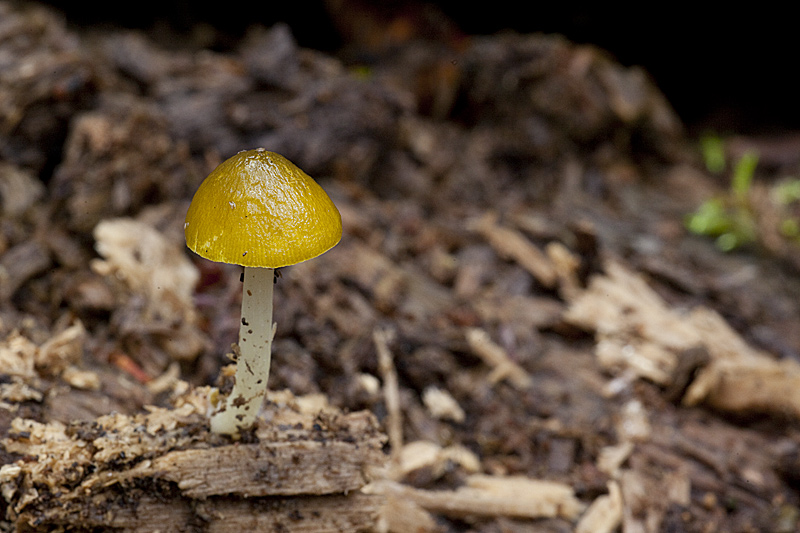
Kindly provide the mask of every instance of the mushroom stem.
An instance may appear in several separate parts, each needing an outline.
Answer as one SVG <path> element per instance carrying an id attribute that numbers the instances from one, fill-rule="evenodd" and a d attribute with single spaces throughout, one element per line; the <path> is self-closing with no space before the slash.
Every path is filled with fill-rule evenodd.
<path id="1" fill-rule="evenodd" d="M 270 365 L 273 334 L 272 309 L 274 274 L 273 268 L 244 267 L 244 275 L 242 305 L 239 339 L 239 356 L 237 362 L 234 387 L 224 406 L 212 414 L 210 423 L 212 432 L 224 434 L 237 435 L 241 429 L 249 428 L 254 422 L 260 410 L 266 392 Z"/>

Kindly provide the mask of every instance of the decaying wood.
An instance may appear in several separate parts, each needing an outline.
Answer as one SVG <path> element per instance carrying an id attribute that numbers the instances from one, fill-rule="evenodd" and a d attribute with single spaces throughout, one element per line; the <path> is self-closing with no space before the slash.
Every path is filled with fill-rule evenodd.
<path id="1" fill-rule="evenodd" d="M 471 328 L 466 331 L 466 338 L 471 350 L 493 369 L 487 378 L 493 384 L 507 378 L 511 384 L 518 389 L 523 390 L 529 387 L 532 382 L 531 378 L 523 368 L 513 361 L 502 347 L 492 341 L 486 331 L 478 328 Z"/>
<path id="2" fill-rule="evenodd" d="M 490 214 L 483 217 L 474 225 L 474 229 L 484 237 L 500 256 L 514 260 L 538 280 L 544 287 L 551 288 L 555 285 L 557 278 L 556 270 L 548 257 L 532 243 L 520 232 L 514 229 L 498 225 L 495 215 Z"/>
<path id="3" fill-rule="evenodd" d="M 423 403 L 430 414 L 437 419 L 446 420 L 450 420 L 460 423 L 465 420 L 466 414 L 462 408 L 449 392 L 434 386 L 426 388 L 423 392 L 422 399 Z"/>
<path id="4" fill-rule="evenodd" d="M 199 278 L 197 269 L 186 256 L 180 253 L 180 246 L 146 222 L 127 218 L 102 220 L 94 229 L 95 246 L 102 259 L 94 259 L 90 265 L 95 272 L 118 284 L 122 283 L 117 292 L 118 307 L 114 312 L 113 322 L 123 338 L 131 339 L 152 338 L 172 360 L 193 360 L 201 351 L 207 342 L 204 334 L 198 325 L 199 319 L 192 299 L 194 288 Z M 152 361 L 143 354 L 138 358 L 150 374 L 157 375 L 167 368 L 169 361 Z"/>
<path id="5" fill-rule="evenodd" d="M 382 459 L 379 436 L 375 435 L 372 441 L 364 441 L 362 436 L 353 435 L 365 449 L 359 451 L 357 443 L 338 440 L 320 429 L 320 432 L 294 436 L 297 440 L 286 442 L 263 441 L 256 444 L 244 444 L 212 448 L 173 451 L 154 459 L 148 468 L 137 470 L 137 476 L 143 475 L 175 482 L 182 493 L 189 497 L 202 499 L 215 495 L 239 495 L 245 497 L 280 495 L 325 494 L 353 491 L 364 485 L 367 479 L 366 466 L 377 466 Z"/>
<path id="6" fill-rule="evenodd" d="M 22 458 L 0 468 L 0 486 L 12 517 L 23 530 L 44 531 L 55 525 L 94 525 L 132 530 L 180 530 L 197 521 L 210 524 L 215 532 L 251 527 L 270 529 L 289 520 L 297 525 L 297 531 L 359 531 L 374 522 L 381 499 L 357 493 L 384 464 L 383 437 L 373 416 L 366 412 L 345 414 L 315 401 L 305 402 L 287 393 L 273 393 L 248 442 L 232 442 L 226 438 L 208 433 L 205 415 L 208 405 L 208 389 L 191 389 L 176 401 L 176 408 L 151 408 L 149 413 L 130 416 L 116 414 L 66 425 L 55 422 L 45 424 L 19 418 L 14 420 L 8 437 L 1 442 L 6 452 Z M 235 509 L 249 510 L 246 517 L 236 518 Z"/>
<path id="7" fill-rule="evenodd" d="M 0 367 L 4 373 L 29 387 L 38 388 L 40 376 L 51 377 L 59 377 L 72 387 L 79 389 L 98 390 L 99 380 L 95 372 L 79 368 L 86 334 L 84 327 L 80 321 L 77 321 L 38 346 L 28 338 L 16 332 L 0 342 Z M 0 399 L 7 399 L 4 394 L 0 394 Z"/>
<path id="8" fill-rule="evenodd" d="M 479 472 L 481 467 L 479 458 L 471 451 L 460 445 L 452 445 L 444 448 L 430 441 L 414 441 L 403 446 L 398 455 L 395 467 L 391 473 L 395 480 L 401 480 L 423 469 L 427 472 L 427 477 L 434 479 L 440 478 L 448 468 L 459 467 L 465 472 L 470 474 Z"/>
<path id="9" fill-rule="evenodd" d="M 391 533 L 578 531 L 582 533 L 665 531 L 796 531 L 799 433 L 781 417 L 727 417 L 748 410 L 797 413 L 797 365 L 776 361 L 797 359 L 800 283 L 766 256 L 716 253 L 712 244 L 686 237 L 681 219 L 721 185 L 676 149 L 683 140 L 677 119 L 640 69 L 623 68 L 597 49 L 554 36 L 512 35 L 408 41 L 382 24 L 371 31 L 395 38 L 389 54 L 348 46 L 348 58 L 370 57 L 370 76 L 354 75 L 351 62 L 298 46 L 289 27 L 251 28 L 241 42 L 200 50 L 218 38 L 162 48 L 142 31 L 86 31 L 44 8 L 0 2 L 0 420 L 0 531 L 116 530 L 127 531 L 359 531 L 381 520 Z M 286 269 L 276 288 L 278 333 L 271 385 L 305 395 L 271 394 L 260 425 L 237 442 L 207 433 L 204 398 L 188 389 L 214 378 L 239 326 L 239 270 L 188 256 L 182 241 L 185 208 L 203 177 L 227 155 L 258 145 L 284 153 L 321 181 L 341 211 L 345 230 L 341 244 L 323 257 Z M 587 285 L 609 255 L 652 275 L 671 298 L 715 304 L 772 357 L 742 342 L 718 316 L 671 307 L 632 272 L 610 268 Z M 341 414 L 319 398 L 351 411 L 370 409 L 391 433 L 394 459 L 382 492 L 360 493 L 385 445 L 371 416 Z M 792 260 L 796 242 L 764 240 L 766 249 Z M 797 219 L 797 200 L 758 225 Z M 753 189 L 754 194 L 773 186 L 773 169 L 761 167 Z M 576 335 L 575 324 L 597 336 L 595 359 L 585 337 Z M 558 511 L 574 509 L 576 494 L 589 509 L 583 516 Z M 378 341 L 371 333 L 388 325 L 397 337 Z M 138 415 L 148 403 L 171 407 Z M 685 408 L 696 401 L 719 409 Z"/>
<path id="10" fill-rule="evenodd" d="M 381 533 L 388 531 L 392 533 L 420 533 L 435 532 L 440 530 L 431 514 L 416 503 L 407 499 L 390 495 L 386 497 L 386 502 L 384 506 L 381 510 L 381 517 L 378 529 Z"/>
<path id="11" fill-rule="evenodd" d="M 379 368 L 383 378 L 384 384 L 383 388 L 385 401 L 387 408 L 387 430 L 393 458 L 396 458 L 403 445 L 402 426 L 402 417 L 398 387 L 398 379 L 391 352 L 388 347 L 388 343 L 391 337 L 391 331 L 376 329 L 373 333 L 373 339 L 377 350 Z"/>
<path id="12" fill-rule="evenodd" d="M 678 358 L 688 357 L 699 348 L 708 354 L 708 362 L 697 371 L 693 381 L 686 386 L 683 404 L 693 405 L 703 402 L 721 410 L 738 413 L 768 412 L 800 418 L 800 364 L 789 359 L 779 361 L 747 344 L 715 311 L 703 307 L 681 312 L 672 308 L 638 275 L 615 263 L 609 263 L 605 275 L 594 277 L 587 290 L 577 296 L 564 316 L 574 324 L 595 331 L 597 339 L 596 353 L 602 366 L 618 374 L 627 374 L 645 378 L 668 388 L 677 379 L 686 379 Z"/>
<path id="13" fill-rule="evenodd" d="M 577 518 L 583 510 L 583 505 L 575 496 L 571 486 L 555 482 L 537 480 L 523 477 L 476 475 L 468 476 L 465 486 L 452 491 L 446 490 L 441 491 L 418 489 L 387 480 L 376 481 L 364 489 L 371 493 L 383 494 L 410 501 L 422 508 L 432 512 L 454 517 L 485 516 L 503 516 L 525 518 L 558 517 L 573 519 Z"/>
<path id="14" fill-rule="evenodd" d="M 289 531 L 301 533 L 332 533 L 372 531 L 383 498 L 364 494 L 313 496 L 286 498 L 256 498 L 241 500 L 218 497 L 200 501 L 178 496 L 167 500 L 161 495 L 147 494 L 147 488 L 136 487 L 120 492 L 99 495 L 74 502 L 62 509 L 51 509 L 48 514 L 25 513 L 18 522 L 22 525 L 21 531 L 52 531 L 55 527 L 109 528 L 128 533 L 185 531 L 198 528 L 211 533 L 234 533 L 266 531 Z"/>
<path id="15" fill-rule="evenodd" d="M 623 508 L 623 503 L 620 488 L 617 482 L 613 481 L 608 484 L 608 494 L 600 496 L 593 501 L 576 526 L 575 533 L 610 533 L 616 530 L 622 520 Z"/>

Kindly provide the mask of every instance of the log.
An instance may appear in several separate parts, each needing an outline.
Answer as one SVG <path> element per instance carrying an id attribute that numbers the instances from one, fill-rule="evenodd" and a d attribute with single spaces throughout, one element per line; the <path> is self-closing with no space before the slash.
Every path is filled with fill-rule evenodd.
<path id="1" fill-rule="evenodd" d="M 38 532 L 52 531 L 58 528 L 86 530 L 90 528 L 100 528 L 133 533 L 194 531 L 199 530 L 209 533 L 234 533 L 266 531 L 302 533 L 331 533 L 373 531 L 383 498 L 362 494 L 274 498 L 232 499 L 219 497 L 201 501 L 180 497 L 166 499 L 161 495 L 148 495 L 141 489 L 134 489 L 125 494 L 96 494 L 90 498 L 77 500 L 64 508 L 25 512 L 16 523 L 21 531 Z"/>
<path id="2" fill-rule="evenodd" d="M 271 392 L 254 429 L 244 434 L 241 441 L 209 433 L 205 414 L 208 408 L 209 388 L 190 389 L 169 408 L 149 407 L 149 412 L 133 415 L 111 414 L 86 422 L 44 424 L 20 418 L 13 420 L 7 437 L 0 442 L 7 456 L 19 458 L 0 467 L 0 491 L 7 505 L 6 517 L 21 531 L 51 531 L 56 528 L 91 527 L 113 528 L 125 531 L 187 531 L 201 523 L 207 531 L 359 531 L 371 528 L 384 499 L 359 492 L 387 462 L 382 449 L 386 439 L 370 412 L 344 413 L 326 404 L 323 397 L 297 398 L 287 392 Z"/>

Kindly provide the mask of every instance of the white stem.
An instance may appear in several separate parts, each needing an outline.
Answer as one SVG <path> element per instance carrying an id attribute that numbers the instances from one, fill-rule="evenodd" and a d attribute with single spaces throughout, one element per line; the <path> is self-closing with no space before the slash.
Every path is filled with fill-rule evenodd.
<path id="1" fill-rule="evenodd" d="M 253 424 L 260 410 L 267 387 L 271 356 L 271 345 L 273 336 L 272 307 L 274 276 L 274 270 L 269 268 L 244 267 L 244 276 L 241 320 L 239 336 L 239 353 L 233 390 L 227 398 L 225 405 L 211 415 L 211 432 L 226 434 L 237 435 L 241 429 L 247 429 Z"/>

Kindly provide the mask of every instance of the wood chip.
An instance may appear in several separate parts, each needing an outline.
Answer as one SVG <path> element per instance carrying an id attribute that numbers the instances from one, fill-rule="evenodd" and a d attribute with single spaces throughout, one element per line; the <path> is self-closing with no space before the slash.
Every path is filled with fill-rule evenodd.
<path id="1" fill-rule="evenodd" d="M 53 336 L 41 345 L 36 353 L 36 366 L 39 371 L 51 375 L 60 373 L 70 366 L 80 363 L 83 355 L 86 332 L 81 322 L 76 320 L 72 325 Z"/>
<path id="2" fill-rule="evenodd" d="M 581 266 L 581 262 L 580 258 L 569 250 L 566 246 L 559 242 L 554 241 L 547 244 L 545 251 L 548 257 L 552 263 L 559 281 L 559 291 L 566 301 L 571 301 L 581 290 L 579 275 L 579 270 Z"/>
<path id="3" fill-rule="evenodd" d="M 387 431 L 393 459 L 396 459 L 403 445 L 402 422 L 402 415 L 400 407 L 399 389 L 397 376 L 393 361 L 393 357 L 388 346 L 392 335 L 389 330 L 377 329 L 373 332 L 373 339 L 377 352 L 379 369 L 383 379 L 384 400 L 386 404 L 387 414 Z"/>
<path id="4" fill-rule="evenodd" d="M 576 526 L 575 533 L 610 533 L 615 532 L 622 520 L 623 512 L 623 503 L 619 484 L 615 481 L 608 482 L 608 494 L 600 496 L 593 501 Z"/>
<path id="5" fill-rule="evenodd" d="M 54 335 L 39 346 L 16 332 L 0 343 L 0 367 L 3 373 L 16 377 L 30 385 L 38 386 L 38 377 L 59 377 L 67 384 L 78 389 L 95 390 L 100 389 L 100 380 L 96 373 L 79 367 L 82 360 L 86 335 L 85 329 L 80 321 L 75 321 L 72 325 Z"/>
<path id="6" fill-rule="evenodd" d="M 186 255 L 180 253 L 179 247 L 150 225 L 130 218 L 103 220 L 95 227 L 93 235 L 96 240 L 96 249 L 103 259 L 92 261 L 92 269 L 103 275 L 112 275 L 124 280 L 132 291 L 144 297 L 151 309 L 170 319 L 192 320 L 194 314 L 193 297 L 195 287 L 199 278 L 199 272 Z"/>
<path id="7" fill-rule="evenodd" d="M 429 511 L 456 518 L 499 516 L 521 518 L 559 517 L 571 520 L 575 519 L 583 510 L 584 506 L 574 495 L 573 489 L 567 485 L 555 482 L 537 480 L 523 477 L 474 475 L 468 477 L 465 486 L 451 491 L 447 490 L 433 491 L 413 488 L 386 480 L 375 482 L 365 487 L 364 491 L 397 497 L 410 501 Z"/>
<path id="8" fill-rule="evenodd" d="M 619 375 L 631 373 L 668 387 L 679 373 L 678 357 L 689 357 L 699 349 L 708 354 L 707 364 L 697 369 L 688 387 L 680 382 L 680 389 L 687 388 L 682 403 L 692 405 L 704 402 L 720 410 L 738 413 L 763 412 L 800 417 L 800 363 L 790 359 L 777 361 L 769 355 L 750 346 L 715 311 L 701 307 L 683 313 L 673 309 L 638 275 L 615 263 L 606 266 L 606 274 L 592 279 L 588 288 L 573 301 L 565 314 L 565 319 L 578 326 L 595 331 L 597 340 L 596 353 L 602 366 Z"/>
<path id="9" fill-rule="evenodd" d="M 35 379 L 38 375 L 35 369 L 35 361 L 38 348 L 33 342 L 18 332 L 14 331 L 6 338 L 0 341 L 0 366 L 5 374 L 28 380 Z"/>
<path id="10" fill-rule="evenodd" d="M 124 335 L 156 338 L 161 349 L 176 360 L 192 360 L 205 348 L 206 338 L 199 325 L 199 319 L 193 300 L 195 286 L 199 278 L 199 272 L 178 245 L 148 223 L 128 218 L 102 220 L 94 229 L 95 246 L 102 259 L 94 259 L 90 265 L 94 271 L 121 286 L 120 301 L 113 320 Z M 134 357 L 150 375 L 160 374 L 170 361 L 144 361 L 143 357 Z"/>
<path id="11" fill-rule="evenodd" d="M 455 422 L 460 423 L 464 421 L 466 416 L 464 411 L 455 399 L 446 390 L 433 386 L 429 386 L 423 391 L 422 400 L 429 413 L 435 418 L 442 420 L 451 420 Z"/>
<path id="12" fill-rule="evenodd" d="M 415 441 L 405 445 L 399 453 L 396 467 L 393 473 L 393 478 L 399 480 L 413 472 L 424 468 L 429 470 L 431 479 L 437 479 L 443 475 L 447 469 L 456 465 L 469 473 L 476 473 L 480 468 L 480 459 L 472 452 L 461 445 L 453 445 L 443 448 L 437 444 L 429 441 Z"/>
<path id="13" fill-rule="evenodd" d="M 602 448 L 598 456 L 597 462 L 597 466 L 600 471 L 612 477 L 618 476 L 621 467 L 630 456 L 634 448 L 634 444 L 630 441 L 624 441 L 619 444 Z"/>
<path id="14" fill-rule="evenodd" d="M 386 499 L 386 503 L 381 510 L 379 525 L 377 529 L 380 532 L 403 533 L 427 533 L 437 531 L 440 529 L 432 515 L 416 503 L 404 498 L 389 495 Z"/>
<path id="15" fill-rule="evenodd" d="M 514 261 L 527 271 L 543 286 L 547 288 L 554 288 L 558 277 L 556 270 L 548 257 L 521 233 L 517 230 L 499 225 L 495 214 L 490 213 L 484 216 L 474 224 L 473 228 L 484 237 L 493 249 L 502 257 Z"/>
<path id="16" fill-rule="evenodd" d="M 651 434 L 651 427 L 648 414 L 643 403 L 635 398 L 626 402 L 620 410 L 616 425 L 617 434 L 622 441 L 644 441 L 648 440 Z"/>
<path id="17" fill-rule="evenodd" d="M 529 388 L 532 380 L 525 370 L 512 360 L 503 348 L 491 340 L 487 332 L 478 328 L 471 328 L 466 330 L 466 339 L 472 351 L 493 369 L 487 378 L 493 384 L 506 379 L 515 387 L 521 390 Z"/>

